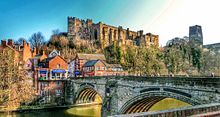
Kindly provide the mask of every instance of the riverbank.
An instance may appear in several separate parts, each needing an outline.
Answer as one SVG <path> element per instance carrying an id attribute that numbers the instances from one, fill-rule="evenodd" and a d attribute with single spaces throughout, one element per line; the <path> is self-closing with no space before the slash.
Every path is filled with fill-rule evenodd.
<path id="1" fill-rule="evenodd" d="M 47 111 L 54 110 L 63 109 L 67 109 L 75 107 L 84 107 L 89 106 L 100 105 L 103 103 L 98 103 L 95 102 L 91 103 L 78 104 L 70 105 L 64 105 L 60 106 L 54 105 L 49 105 L 33 106 L 27 106 L 19 107 L 8 109 L 4 108 L 0 109 L 0 113 L 4 113 L 17 112 L 25 112 L 40 111 Z"/>

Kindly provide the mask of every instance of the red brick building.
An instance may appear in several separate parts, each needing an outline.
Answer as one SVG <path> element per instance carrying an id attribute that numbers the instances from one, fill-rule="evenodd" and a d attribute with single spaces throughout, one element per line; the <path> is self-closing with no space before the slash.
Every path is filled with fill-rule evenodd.
<path id="1" fill-rule="evenodd" d="M 120 75 L 127 75 L 127 72 L 123 71 L 123 69 L 121 65 L 119 64 L 109 64 L 102 60 L 89 60 L 91 61 L 87 61 L 83 66 L 83 72 L 82 72 L 84 77 L 93 76 L 105 76 Z"/>
<path id="2" fill-rule="evenodd" d="M 83 76 L 83 66 L 87 61 L 94 60 L 100 60 L 105 61 L 106 59 L 104 55 L 102 54 L 86 54 L 78 53 L 75 58 L 75 62 L 74 66 L 75 64 L 74 70 L 75 68 L 74 72 L 75 70 L 75 77 Z"/>
<path id="3" fill-rule="evenodd" d="M 31 59 L 33 55 L 31 49 L 31 48 L 29 43 L 25 43 L 27 42 L 24 40 L 23 41 L 23 45 L 15 44 L 14 44 L 12 39 L 8 39 L 8 41 L 4 40 L 1 40 L 0 51 L 1 51 L 7 48 L 13 50 L 15 54 L 15 60 L 16 64 L 20 64 L 25 63 L 30 57 Z"/>
<path id="4" fill-rule="evenodd" d="M 36 83 L 37 87 L 36 85 L 38 95 L 39 95 L 45 98 L 45 102 L 51 101 L 58 97 L 59 98 L 63 96 L 64 96 L 64 82 L 67 78 L 68 72 L 68 65 L 66 61 L 60 56 L 56 56 L 52 57 L 49 57 L 44 59 L 38 63 L 38 67 L 35 68 L 35 74 L 37 79 Z"/>
<path id="5" fill-rule="evenodd" d="M 106 63 L 104 61 L 100 60 L 89 60 L 91 61 L 87 61 L 83 66 L 83 71 L 82 73 L 84 77 L 91 76 L 102 76 L 106 75 Z"/>

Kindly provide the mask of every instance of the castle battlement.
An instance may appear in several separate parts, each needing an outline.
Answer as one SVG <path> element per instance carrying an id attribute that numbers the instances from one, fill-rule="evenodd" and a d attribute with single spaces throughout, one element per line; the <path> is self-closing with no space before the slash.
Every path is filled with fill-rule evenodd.
<path id="1" fill-rule="evenodd" d="M 110 45 L 114 42 L 120 43 L 120 45 L 123 45 L 129 44 L 125 41 L 130 40 L 134 42 L 132 43 L 128 43 L 138 46 L 142 46 L 140 45 L 146 46 L 154 44 L 154 45 L 158 46 L 159 44 L 159 37 L 158 35 L 154 35 L 150 33 L 145 34 L 144 35 L 143 30 L 135 31 L 130 31 L 130 29 L 129 28 L 125 29 L 124 30 L 122 26 L 115 27 L 115 26 L 108 25 L 101 22 L 95 23 L 93 23 L 92 19 L 87 19 L 85 20 L 74 17 L 68 17 L 68 38 L 72 40 L 78 38 L 76 39 L 91 40 L 95 40 L 100 42 L 102 48 L 106 47 Z"/>

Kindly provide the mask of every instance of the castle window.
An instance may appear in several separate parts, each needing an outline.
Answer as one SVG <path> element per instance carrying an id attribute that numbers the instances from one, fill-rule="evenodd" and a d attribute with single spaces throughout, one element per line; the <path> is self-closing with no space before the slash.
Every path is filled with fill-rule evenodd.
<path id="1" fill-rule="evenodd" d="M 97 29 L 95 29 L 94 33 L 94 37 L 97 41 L 98 37 L 98 34 Z"/>

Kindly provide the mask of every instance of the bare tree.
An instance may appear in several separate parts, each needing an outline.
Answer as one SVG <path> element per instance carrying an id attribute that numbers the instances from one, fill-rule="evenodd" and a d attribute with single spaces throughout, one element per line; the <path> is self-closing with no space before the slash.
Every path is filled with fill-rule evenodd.
<path id="1" fill-rule="evenodd" d="M 60 34 L 60 30 L 58 29 L 54 29 L 56 30 L 52 30 L 52 35 L 59 35 Z"/>
<path id="2" fill-rule="evenodd" d="M 17 64 L 18 60 L 17 62 L 15 55 L 15 52 L 9 49 L 4 49 L 0 54 L 0 61 L 1 59 L 0 66 L 0 105 L 9 109 L 9 108 L 16 107 L 20 107 L 22 103 L 30 103 L 32 100 L 34 96 L 34 90 L 30 82 L 33 79 L 27 76 L 27 71 Z"/>
<path id="3" fill-rule="evenodd" d="M 23 45 L 23 40 L 27 41 L 26 40 L 26 39 L 22 37 L 20 38 L 16 41 L 17 44 L 22 45 Z"/>
<path id="4" fill-rule="evenodd" d="M 30 45 L 31 43 L 32 48 L 36 48 L 38 54 L 45 42 L 44 36 L 43 36 L 41 32 L 37 32 L 39 33 L 34 33 L 29 39 Z"/>

